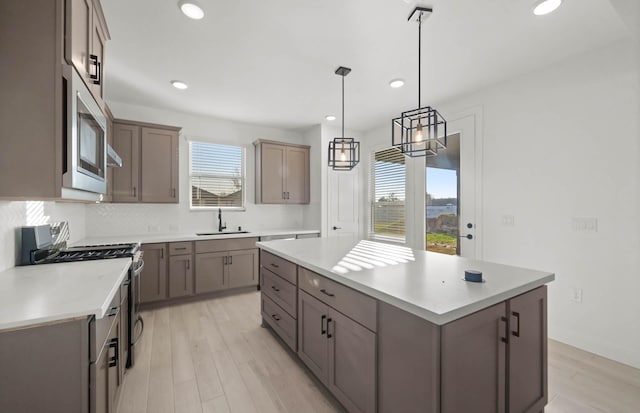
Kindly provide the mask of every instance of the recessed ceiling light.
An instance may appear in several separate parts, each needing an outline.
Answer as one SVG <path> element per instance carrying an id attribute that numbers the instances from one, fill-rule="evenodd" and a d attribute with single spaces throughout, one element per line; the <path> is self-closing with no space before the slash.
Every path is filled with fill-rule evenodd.
<path id="1" fill-rule="evenodd" d="M 200 5 L 196 2 L 192 0 L 180 0 L 178 3 L 180 9 L 184 15 L 192 19 L 198 20 L 204 18 L 204 11 Z"/>
<path id="2" fill-rule="evenodd" d="M 336 116 L 332 115 L 326 115 L 325 118 L 327 121 L 332 121 L 336 120 Z"/>
<path id="3" fill-rule="evenodd" d="M 403 86 L 404 84 L 405 83 L 403 79 L 394 79 L 389 82 L 389 86 L 393 88 L 399 88 Z"/>
<path id="4" fill-rule="evenodd" d="M 188 88 L 188 85 L 182 81 L 174 80 L 170 82 L 174 87 L 178 89 L 183 90 Z"/>
<path id="5" fill-rule="evenodd" d="M 539 0 L 534 4 L 533 13 L 539 16 L 548 14 L 552 12 L 558 8 L 561 4 L 563 0 Z"/>

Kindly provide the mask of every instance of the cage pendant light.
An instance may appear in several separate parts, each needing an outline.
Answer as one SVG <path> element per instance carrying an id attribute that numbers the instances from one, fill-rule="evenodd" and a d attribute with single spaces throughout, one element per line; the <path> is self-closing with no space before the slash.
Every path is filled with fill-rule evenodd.
<path id="1" fill-rule="evenodd" d="M 410 21 L 415 18 L 418 23 L 418 109 L 402 112 L 401 116 L 392 120 L 392 145 L 398 147 L 404 154 L 412 157 L 427 156 L 435 156 L 439 150 L 446 148 L 447 126 L 446 121 L 439 112 L 430 106 L 421 107 L 421 29 L 422 21 L 432 13 L 432 8 L 418 6 L 413 10 L 408 19 Z"/>
<path id="2" fill-rule="evenodd" d="M 332 170 L 341 170 L 346 171 L 351 170 L 359 163 L 360 157 L 359 143 L 353 138 L 344 138 L 344 78 L 351 72 L 350 68 L 340 66 L 334 73 L 342 77 L 342 130 L 341 137 L 336 137 L 329 143 L 328 154 L 328 165 L 334 169 Z"/>

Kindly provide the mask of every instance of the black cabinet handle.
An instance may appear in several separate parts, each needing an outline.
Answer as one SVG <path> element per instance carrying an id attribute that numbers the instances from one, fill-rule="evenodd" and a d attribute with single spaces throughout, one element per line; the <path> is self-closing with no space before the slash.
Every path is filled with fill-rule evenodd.
<path id="1" fill-rule="evenodd" d="M 279 289 L 274 285 L 271 286 L 271 287 L 275 292 L 279 292 L 281 290 Z"/>
<path id="2" fill-rule="evenodd" d="M 228 256 L 228 264 L 231 265 L 232 265 L 232 256 Z"/>
<path id="3" fill-rule="evenodd" d="M 178 250 L 184 250 L 188 249 L 185 247 L 179 247 L 181 248 L 175 248 L 176 252 Z"/>
<path id="4" fill-rule="evenodd" d="M 327 333 L 325 326 L 326 315 L 322 315 L 321 318 L 321 335 L 325 335 L 323 334 Z"/>
<path id="5" fill-rule="evenodd" d="M 271 266 L 275 268 L 279 268 L 279 265 L 272 263 L 270 263 L 270 267 Z"/>
<path id="6" fill-rule="evenodd" d="M 117 315 L 119 306 L 115 306 L 117 307 L 112 307 L 105 315 L 108 317 L 113 317 L 113 316 Z"/>
<path id="7" fill-rule="evenodd" d="M 333 337 L 330 332 L 329 330 L 330 330 L 329 326 L 332 321 L 331 317 L 330 319 L 329 317 L 327 320 L 327 338 L 331 338 Z"/>
<path id="8" fill-rule="evenodd" d="M 92 54 L 91 53 L 89 61 L 90 60 L 89 64 L 94 66 L 95 68 L 95 73 L 90 73 L 89 77 L 93 80 L 93 84 L 100 85 L 101 83 L 101 64 L 98 59 L 97 55 Z"/>
<path id="9" fill-rule="evenodd" d="M 512 312 L 512 314 L 515 318 L 516 317 L 517 322 L 516 324 L 517 330 L 516 330 L 512 332 L 513 336 L 518 337 L 520 337 L 520 314 L 517 312 Z"/>
<path id="10" fill-rule="evenodd" d="M 501 341 L 505 343 L 508 343 L 508 326 L 507 321 L 509 320 L 505 317 L 501 317 L 500 321 L 503 322 L 504 322 L 504 329 L 505 335 L 500 337 Z"/>
<path id="11" fill-rule="evenodd" d="M 116 337 L 109 341 L 108 345 L 108 349 L 114 348 L 115 349 L 114 356 L 110 358 L 108 363 L 108 367 L 113 367 L 117 366 L 119 357 L 119 347 L 118 338 Z"/>
<path id="12" fill-rule="evenodd" d="M 280 317 L 276 314 L 272 314 L 272 318 L 276 321 L 280 321 Z"/>
<path id="13" fill-rule="evenodd" d="M 330 297 L 334 297 L 335 295 L 335 294 L 328 292 L 324 289 L 319 290 L 324 294 Z"/>
<path id="14" fill-rule="evenodd" d="M 227 258 L 229 257 L 225 256 L 223 258 L 223 265 L 227 265 Z"/>
<path id="15" fill-rule="evenodd" d="M 471 240 L 473 239 L 473 235 L 471 234 L 466 234 L 468 235 L 463 235 L 459 237 L 461 238 L 465 238 Z"/>

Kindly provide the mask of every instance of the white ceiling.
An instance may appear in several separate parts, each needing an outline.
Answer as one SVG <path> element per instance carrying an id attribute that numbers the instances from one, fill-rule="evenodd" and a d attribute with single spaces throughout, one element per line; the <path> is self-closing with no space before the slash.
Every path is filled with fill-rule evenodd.
<path id="1" fill-rule="evenodd" d="M 417 106 L 417 24 L 406 20 L 415 3 L 403 0 L 202 0 L 206 15 L 201 21 L 189 20 L 179 11 L 176 0 L 101 0 L 112 38 L 107 47 L 106 100 L 181 111 L 288 129 L 304 127 L 324 122 L 324 114 L 335 114 L 338 118 L 333 124 L 340 125 L 341 97 L 340 77 L 333 73 L 340 64 L 353 69 L 345 79 L 346 97 L 345 122 L 348 129 L 367 130 Z M 556 12 L 543 17 L 535 17 L 530 10 L 534 0 L 431 0 L 435 13 L 423 24 L 422 105 L 437 103 L 551 64 L 561 59 L 612 43 L 627 36 L 624 25 L 607 0 L 566 0 Z M 402 89 L 391 89 L 387 83 L 393 78 L 404 78 L 407 84 Z M 184 91 L 174 89 L 169 82 L 175 79 L 184 80 L 190 87 Z"/>

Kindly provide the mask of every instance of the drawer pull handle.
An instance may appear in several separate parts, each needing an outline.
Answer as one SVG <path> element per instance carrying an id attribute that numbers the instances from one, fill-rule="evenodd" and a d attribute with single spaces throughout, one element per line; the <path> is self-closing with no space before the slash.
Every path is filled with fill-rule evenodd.
<path id="1" fill-rule="evenodd" d="M 278 265 L 274 263 L 270 263 L 270 267 L 271 266 L 275 268 L 279 268 L 279 265 Z"/>
<path id="2" fill-rule="evenodd" d="M 278 288 L 274 285 L 271 286 L 271 287 L 275 292 L 279 292 L 281 290 Z"/>
<path id="3" fill-rule="evenodd" d="M 185 250 L 188 248 L 184 247 L 179 247 L 181 248 L 175 248 L 175 250 Z"/>
<path id="4" fill-rule="evenodd" d="M 117 336 L 116 338 L 111 339 L 108 345 L 109 349 L 113 348 L 115 349 L 114 354 L 114 356 L 110 358 L 108 363 L 108 367 L 113 367 L 117 366 L 119 358 L 119 344 Z"/>
<path id="5" fill-rule="evenodd" d="M 117 315 L 118 311 L 118 307 L 116 306 L 117 307 L 112 307 L 106 314 L 107 317 L 112 317 L 116 315 Z"/>
<path id="6" fill-rule="evenodd" d="M 321 335 L 323 335 L 327 333 L 325 326 L 326 315 L 322 315 L 321 318 Z"/>
<path id="7" fill-rule="evenodd" d="M 328 292 L 324 289 L 319 290 L 324 294 L 330 297 L 334 297 L 335 295 L 335 294 Z"/>
<path id="8" fill-rule="evenodd" d="M 280 321 L 280 317 L 278 316 L 276 315 L 278 314 L 272 314 L 272 318 L 276 321 Z"/>
<path id="9" fill-rule="evenodd" d="M 331 338 L 334 336 L 330 333 L 330 329 L 329 326 L 333 319 L 329 318 L 327 320 L 327 338 Z"/>
<path id="10" fill-rule="evenodd" d="M 520 337 L 520 314 L 517 312 L 512 312 L 512 314 L 515 318 L 516 316 L 517 324 L 516 323 L 517 330 L 513 331 L 512 334 L 512 335 L 516 337 Z"/>

